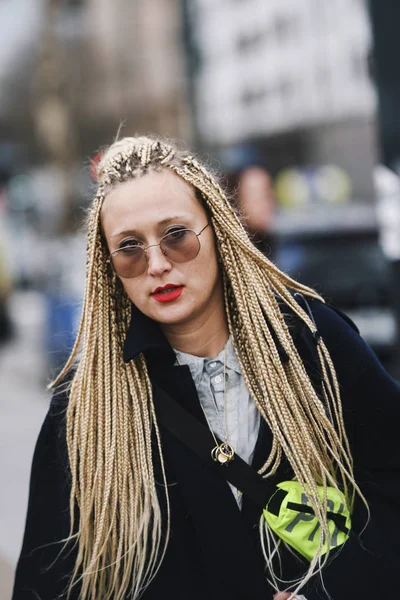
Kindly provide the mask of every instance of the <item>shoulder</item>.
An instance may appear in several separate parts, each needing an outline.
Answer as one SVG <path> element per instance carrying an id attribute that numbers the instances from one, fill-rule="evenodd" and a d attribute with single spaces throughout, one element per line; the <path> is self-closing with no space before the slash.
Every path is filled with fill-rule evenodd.
<path id="1" fill-rule="evenodd" d="M 363 342 L 356 324 L 343 312 L 337 308 L 320 300 L 298 293 L 293 293 L 294 298 L 300 306 L 309 316 L 314 323 L 321 337 L 328 343 L 333 346 L 342 345 L 344 341 L 348 342 L 350 338 L 357 345 Z M 304 322 L 287 307 L 281 304 L 281 309 L 292 333 L 294 339 L 304 333 L 308 329 Z"/>
<path id="2" fill-rule="evenodd" d="M 322 329 L 329 335 L 337 335 L 338 332 L 352 337 L 356 340 L 360 339 L 359 329 L 348 315 L 333 305 L 321 301 L 313 298 L 307 298 L 307 302 L 311 310 L 317 325 L 322 335 Z"/>
<path id="3" fill-rule="evenodd" d="M 341 385 L 347 387 L 360 377 L 368 368 L 380 367 L 378 360 L 372 350 L 362 338 L 356 325 L 347 315 L 335 307 L 313 298 L 300 295 L 296 295 L 296 299 L 302 307 L 310 316 L 314 322 L 317 329 L 329 352 Z M 312 337 L 308 330 L 307 326 L 303 324 L 299 333 L 300 338 Z M 308 339 L 308 347 L 311 343 Z"/>
<path id="4" fill-rule="evenodd" d="M 53 422 L 56 427 L 62 427 L 65 420 L 68 407 L 71 385 L 75 373 L 71 372 L 66 375 L 66 376 L 53 390 L 48 412 L 46 417 L 49 421 Z"/>
<path id="5" fill-rule="evenodd" d="M 41 427 L 35 448 L 33 468 L 42 468 L 59 461 L 63 464 L 67 464 L 66 424 L 66 419 L 69 397 L 70 381 L 57 385 L 53 392 L 47 413 Z"/>

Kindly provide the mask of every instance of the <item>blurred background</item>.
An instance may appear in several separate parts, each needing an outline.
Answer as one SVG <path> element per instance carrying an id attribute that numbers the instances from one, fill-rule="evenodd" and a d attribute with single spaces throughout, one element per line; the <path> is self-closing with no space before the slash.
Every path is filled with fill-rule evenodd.
<path id="1" fill-rule="evenodd" d="M 112 0 L 0 0 L 0 336 L 0 600 L 8 600 L 23 533 L 32 451 L 50 399 L 45 385 L 65 360 L 75 335 L 83 289 L 85 257 L 84 217 L 94 189 L 92 162 L 103 145 L 110 143 L 121 126 L 121 135 L 153 132 L 182 139 L 219 172 L 244 215 L 256 244 L 286 272 L 321 292 L 329 302 L 348 312 L 394 378 L 400 378 L 400 73 L 398 67 L 400 52 L 400 3 L 392 0 Z"/>

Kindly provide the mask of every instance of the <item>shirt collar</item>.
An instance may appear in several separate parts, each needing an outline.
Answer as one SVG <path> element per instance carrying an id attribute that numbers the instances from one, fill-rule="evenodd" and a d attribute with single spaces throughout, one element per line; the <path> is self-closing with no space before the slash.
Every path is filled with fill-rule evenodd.
<path id="1" fill-rule="evenodd" d="M 230 336 L 226 345 L 226 367 L 240 374 L 241 374 L 241 369 L 233 345 L 232 339 Z M 224 348 L 215 359 L 220 361 L 224 363 Z"/>
<path id="2" fill-rule="evenodd" d="M 214 358 L 206 357 L 200 357 L 176 350 L 175 352 L 179 359 L 179 363 L 188 365 L 190 369 L 195 385 L 197 385 L 200 380 L 207 362 L 217 362 L 224 363 L 224 351 L 226 348 L 226 368 L 232 370 L 241 375 L 240 365 L 237 359 L 231 337 L 230 337 L 224 349 Z"/>

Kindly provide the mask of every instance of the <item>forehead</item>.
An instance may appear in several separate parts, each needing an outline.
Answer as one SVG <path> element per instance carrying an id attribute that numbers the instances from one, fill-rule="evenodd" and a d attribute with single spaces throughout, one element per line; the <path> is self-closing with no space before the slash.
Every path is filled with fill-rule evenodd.
<path id="1" fill-rule="evenodd" d="M 205 211 L 196 197 L 194 188 L 188 183 L 169 169 L 162 169 L 161 171 L 149 173 L 134 179 L 116 185 L 105 198 L 102 209 L 102 218 L 103 226 L 110 222 L 114 224 L 129 217 L 134 219 L 138 224 L 142 222 L 147 223 L 153 221 L 158 221 L 169 216 L 173 212 L 178 210 L 193 214 L 200 214 Z"/>
<path id="2" fill-rule="evenodd" d="M 240 178 L 240 189 L 246 188 L 250 190 L 252 189 L 269 188 L 272 184 L 271 179 L 267 172 L 260 168 L 256 167 L 253 167 L 248 169 L 244 172 Z"/>

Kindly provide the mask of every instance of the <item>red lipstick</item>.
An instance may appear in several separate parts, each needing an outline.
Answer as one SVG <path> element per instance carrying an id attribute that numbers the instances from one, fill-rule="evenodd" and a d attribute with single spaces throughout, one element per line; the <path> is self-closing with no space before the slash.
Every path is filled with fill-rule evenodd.
<path id="1" fill-rule="evenodd" d="M 163 287 L 159 287 L 154 290 L 151 295 L 156 301 L 163 303 L 170 302 L 178 298 L 181 294 L 183 290 L 184 286 L 180 286 L 173 284 L 167 284 Z"/>

